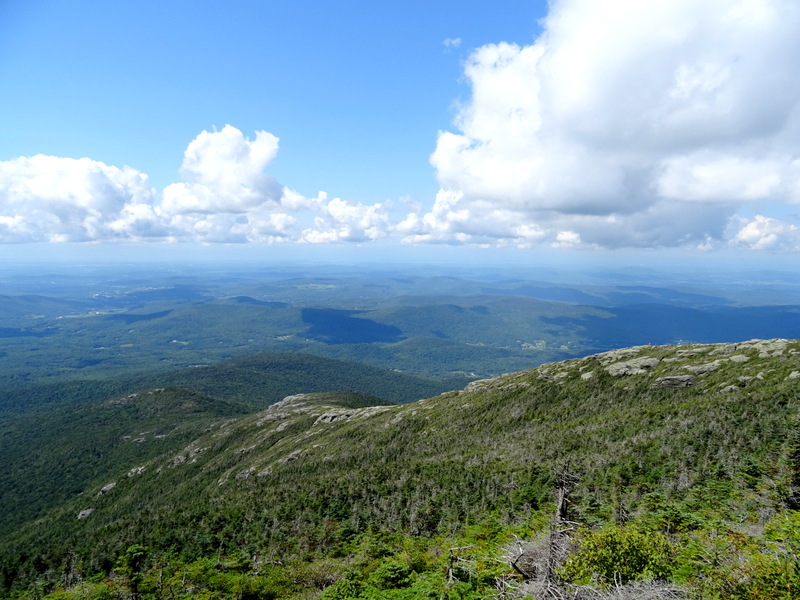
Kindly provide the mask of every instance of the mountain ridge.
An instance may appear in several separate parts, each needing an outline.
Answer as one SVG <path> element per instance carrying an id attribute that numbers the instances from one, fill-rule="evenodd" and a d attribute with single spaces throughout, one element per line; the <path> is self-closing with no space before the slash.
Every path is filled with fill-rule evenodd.
<path id="1" fill-rule="evenodd" d="M 791 515 L 800 495 L 800 340 L 772 339 L 736 343 L 675 346 L 637 346 L 554 363 L 467 384 L 465 388 L 400 406 L 349 406 L 312 396 L 292 395 L 255 414 L 224 420 L 177 450 L 149 459 L 126 473 L 109 473 L 108 480 L 17 531 L 4 559 L 7 586 L 32 567 L 34 548 L 49 548 L 41 564 L 58 565 L 70 551 L 83 558 L 86 572 L 109 572 L 114 560 L 131 544 L 142 544 L 159 557 L 175 551 L 182 556 L 269 556 L 283 564 L 327 564 L 333 578 L 319 590 L 340 582 L 368 536 L 383 532 L 425 541 L 432 548 L 454 544 L 476 526 L 491 527 L 509 537 L 512 532 L 541 533 L 554 510 L 560 473 L 567 467 L 576 481 L 570 491 L 571 519 L 588 529 L 629 523 L 687 547 L 703 543 L 711 531 L 751 532 Z M 672 577 L 686 586 L 716 583 L 708 568 L 692 563 L 700 583 L 674 572 Z M 292 597 L 314 597 L 314 592 L 297 583 Z M 476 594 L 483 588 L 469 578 Z M 412 566 L 419 577 L 428 571 Z"/>

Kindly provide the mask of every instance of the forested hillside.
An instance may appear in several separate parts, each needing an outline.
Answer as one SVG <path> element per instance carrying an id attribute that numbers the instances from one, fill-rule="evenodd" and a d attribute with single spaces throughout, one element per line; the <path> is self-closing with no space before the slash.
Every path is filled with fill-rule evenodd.
<path id="1" fill-rule="evenodd" d="M 470 384 L 463 390 L 400 406 L 370 406 L 367 398 L 295 394 L 257 414 L 216 420 L 203 434 L 169 452 L 110 470 L 102 480 L 37 520 L 21 524 L 2 541 L 2 592 L 8 597 L 99 598 L 122 594 L 143 598 L 559 598 L 796 598 L 800 593 L 800 379 L 800 341 L 772 340 L 720 345 L 641 346 L 548 365 Z"/>
<path id="2" fill-rule="evenodd" d="M 264 353 L 240 357 L 207 367 L 145 373 L 119 380 L 89 380 L 21 386 L 3 395 L 0 422 L 0 537 L 24 521 L 37 518 L 45 511 L 86 490 L 99 477 L 175 449 L 202 434 L 215 423 L 261 410 L 290 394 L 335 391 L 337 396 L 377 405 L 410 402 L 465 385 L 466 380 L 441 381 L 417 377 L 355 363 L 299 354 Z"/>
<path id="3" fill-rule="evenodd" d="M 37 413 L 84 404 L 158 387 L 178 387 L 228 400 L 239 401 L 251 408 L 264 408 L 290 394 L 330 391 L 341 391 L 371 394 L 396 403 L 410 402 L 465 385 L 471 379 L 464 377 L 438 379 L 415 376 L 349 361 L 331 359 L 298 353 L 265 353 L 245 355 L 210 365 L 149 372 L 141 371 L 119 378 L 90 378 L 51 382 L 20 383 L 2 391 L 0 406 L 0 421 L 20 414 Z"/>

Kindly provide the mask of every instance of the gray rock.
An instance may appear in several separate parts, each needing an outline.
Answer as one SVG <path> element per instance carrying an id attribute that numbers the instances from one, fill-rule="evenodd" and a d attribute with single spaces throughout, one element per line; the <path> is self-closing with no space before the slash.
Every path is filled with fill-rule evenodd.
<path id="1" fill-rule="evenodd" d="M 732 354 L 737 350 L 738 346 L 737 344 L 721 344 L 712 351 L 711 350 L 710 355 L 728 355 Z"/>
<path id="2" fill-rule="evenodd" d="M 88 516 L 94 512 L 94 509 L 90 508 L 89 509 L 85 509 L 79 512 L 78 516 L 77 514 L 77 519 L 80 520 L 87 518 Z"/>
<path id="3" fill-rule="evenodd" d="M 98 493 L 98 496 L 103 495 L 109 492 L 117 485 L 116 482 L 111 482 L 102 487 Z"/>
<path id="4" fill-rule="evenodd" d="M 530 383 L 526 382 L 520 382 L 516 383 L 512 383 L 502 386 L 499 388 L 501 391 L 512 392 L 516 391 L 530 387 Z M 563 377 L 567 375 L 567 373 L 563 373 Z M 559 377 L 561 374 L 560 374 L 555 377 Z"/>
<path id="5" fill-rule="evenodd" d="M 296 461 L 303 452 L 302 448 L 293 451 L 289 454 L 285 456 L 278 460 L 278 462 L 284 464 L 288 462 Z"/>
<path id="6" fill-rule="evenodd" d="M 638 347 L 633 347 L 613 350 L 595 355 L 593 356 L 602 362 L 602 364 L 606 364 L 635 356 L 645 347 L 643 345 Z"/>
<path id="7" fill-rule="evenodd" d="M 654 357 L 641 357 L 630 360 L 612 364 L 606 367 L 606 371 L 613 376 L 627 376 L 641 374 L 654 367 L 659 363 L 659 359 Z"/>
<path id="8" fill-rule="evenodd" d="M 247 479 L 256 471 L 255 467 L 251 467 L 247 469 L 240 472 L 236 474 L 236 479 Z"/>
<path id="9" fill-rule="evenodd" d="M 699 346 L 680 350 L 676 351 L 676 356 L 683 358 L 688 358 L 696 356 L 707 353 L 711 347 L 708 346 Z"/>
<path id="10" fill-rule="evenodd" d="M 693 375 L 674 375 L 659 378 L 656 380 L 656 384 L 662 387 L 676 388 L 693 386 L 695 383 L 695 379 Z"/>
<path id="11" fill-rule="evenodd" d="M 739 354 L 737 354 L 730 357 L 730 360 L 735 363 L 742 363 L 746 362 L 750 360 L 750 357 L 745 355 Z"/>
<path id="12" fill-rule="evenodd" d="M 685 366 L 686 370 L 698 375 L 709 373 L 718 370 L 720 366 L 720 361 L 714 361 L 712 362 L 699 365 L 695 365 Z"/>
<path id="13" fill-rule="evenodd" d="M 739 386 L 733 385 L 729 385 L 724 387 L 720 390 L 723 393 L 729 393 L 737 391 L 740 389 Z"/>
<path id="14" fill-rule="evenodd" d="M 787 380 L 791 380 L 800 378 L 800 371 L 792 371 L 786 378 Z"/>
<path id="15" fill-rule="evenodd" d="M 750 340 L 739 345 L 740 348 L 750 348 L 758 351 L 759 358 L 765 358 L 782 355 L 787 348 L 789 343 L 787 339 L 774 339 L 770 340 Z"/>
<path id="16" fill-rule="evenodd" d="M 464 389 L 465 392 L 473 392 L 490 386 L 494 384 L 494 379 L 481 379 L 469 383 Z"/>
<path id="17" fill-rule="evenodd" d="M 348 420 L 353 417 L 354 413 L 352 411 L 350 412 L 330 411 L 319 416 L 315 422 L 315 424 L 326 423 L 332 423 L 336 421 Z"/>

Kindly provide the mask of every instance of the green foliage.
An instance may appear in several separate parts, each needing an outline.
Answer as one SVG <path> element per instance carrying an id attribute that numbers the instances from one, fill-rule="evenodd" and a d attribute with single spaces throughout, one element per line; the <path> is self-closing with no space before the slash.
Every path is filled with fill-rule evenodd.
<path id="1" fill-rule="evenodd" d="M 775 518 L 766 525 L 766 539 L 761 544 L 751 541 L 745 552 L 746 560 L 742 565 L 740 552 L 741 569 L 732 582 L 731 572 L 728 576 L 728 591 L 731 598 L 765 598 L 786 600 L 800 598 L 800 513 L 793 511 Z"/>
<path id="2" fill-rule="evenodd" d="M 623 584 L 633 581 L 651 579 L 668 579 L 673 569 L 673 551 L 667 539 L 658 533 L 640 531 L 632 527 L 610 526 L 596 532 L 586 532 L 580 537 L 578 550 L 566 560 L 559 573 L 566 580 L 581 583 L 593 582 L 605 587 L 615 584 Z"/>
<path id="3" fill-rule="evenodd" d="M 148 554 L 148 548 L 140 545 L 131 545 L 118 559 L 114 570 L 123 577 L 129 590 L 131 595 L 134 600 L 138 598 L 140 586 L 144 578 L 143 573 L 144 564 Z"/>
<path id="4" fill-rule="evenodd" d="M 409 584 L 412 571 L 411 567 L 407 564 L 397 560 L 383 562 L 370 576 L 368 582 L 380 589 L 389 589 L 405 587 Z"/>
<path id="5" fill-rule="evenodd" d="M 569 493 L 568 519 L 583 524 L 585 535 L 575 538 L 560 574 L 575 584 L 615 584 L 663 577 L 703 598 L 745 598 L 775 589 L 797 592 L 798 520 L 789 509 L 794 448 L 790 437 L 800 412 L 798 380 L 787 376 L 800 368 L 800 345 L 792 341 L 781 356 L 763 357 L 745 347 L 648 347 L 631 350 L 633 356 L 660 359 L 647 373 L 614 377 L 605 369 L 609 362 L 626 360 L 622 353 L 558 363 L 473 384 L 467 389 L 407 405 L 374 406 L 362 394 L 314 394 L 299 396 L 255 414 L 214 413 L 215 398 L 172 389 L 174 404 L 160 404 L 155 397 L 116 406 L 121 425 L 139 428 L 139 422 L 177 424 L 194 414 L 199 431 L 190 438 L 166 435 L 162 451 L 107 461 L 118 447 L 91 436 L 91 426 L 121 434 L 110 420 L 76 410 L 76 419 L 92 453 L 63 445 L 62 465 L 71 465 L 71 456 L 91 456 L 95 471 L 78 494 L 5 536 L 0 551 L 0 586 L 6 595 L 21 597 L 39 584 L 40 595 L 106 586 L 118 595 L 133 593 L 130 576 L 124 572 L 126 550 L 136 545 L 150 548 L 136 579 L 138 596 L 183 597 L 378 598 L 481 598 L 520 589 L 542 573 L 557 492 L 555 482 L 566 462 L 578 479 Z M 719 366 L 688 388 L 663 388 L 657 379 L 711 362 L 720 356 Z M 253 366 L 250 382 L 268 373 L 242 358 L 233 373 Z M 724 391 L 742 377 L 749 377 L 747 387 Z M 127 477 L 133 458 L 146 469 Z M 731 351 L 748 356 L 748 361 L 728 361 Z M 101 486 L 113 480 L 117 487 L 100 494 Z M 78 521 L 77 514 L 88 507 L 95 511 Z"/>
<path id="6" fill-rule="evenodd" d="M 676 560 L 675 578 L 692 588 L 698 597 L 705 598 L 742 600 L 754 598 L 788 600 L 800 597 L 800 559 L 797 552 L 798 539 L 786 526 L 786 516 L 782 516 L 767 524 L 767 536 L 750 535 L 731 530 L 722 531 L 712 530 L 695 532 L 683 539 Z M 796 518 L 791 514 L 790 521 Z M 778 530 L 783 532 L 776 537 Z"/>
<path id="7" fill-rule="evenodd" d="M 4 467 L 0 472 L 0 536 L 18 523 L 37 518 L 46 510 L 67 500 L 95 485 L 98 489 L 110 481 L 104 477 L 113 477 L 116 482 L 119 476 L 155 457 L 191 441 L 221 419 L 243 415 L 249 412 L 245 406 L 182 389 L 158 388 L 81 406 L 65 408 L 42 415 L 27 415 L 17 418 L 13 424 L 0 431 L 0 453 L 4 458 Z"/>
<path id="8" fill-rule="evenodd" d="M 324 590 L 321 596 L 322 600 L 350 600 L 360 598 L 364 585 L 357 577 L 356 573 L 350 572 Z"/>
<path id="9" fill-rule="evenodd" d="M 83 387 L 72 400 L 61 398 L 67 406 L 43 414 L 21 415 L 0 430 L 0 452 L 6 465 L 0 471 L 0 535 L 18 523 L 38 518 L 46 510 L 84 491 L 92 484 L 101 486 L 109 482 L 96 479 L 105 476 L 118 478 L 120 471 L 126 472 L 165 452 L 178 449 L 219 422 L 220 418 L 240 416 L 255 411 L 254 404 L 266 406 L 300 390 L 317 393 L 308 402 L 356 408 L 392 404 L 374 395 L 381 394 L 392 400 L 407 401 L 450 389 L 442 383 L 375 368 L 311 356 L 263 354 L 238 358 L 212 367 L 153 374 L 117 384 L 125 393 L 89 403 L 83 395 L 93 396 Z M 106 384 L 96 383 L 94 393 L 113 391 Z"/>

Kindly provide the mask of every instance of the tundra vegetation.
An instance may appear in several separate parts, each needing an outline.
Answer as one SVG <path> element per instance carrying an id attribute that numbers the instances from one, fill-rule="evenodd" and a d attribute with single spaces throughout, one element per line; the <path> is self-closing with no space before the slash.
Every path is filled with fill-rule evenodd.
<path id="1" fill-rule="evenodd" d="M 5 522 L 0 553 L 0 585 L 5 598 L 186 598 L 390 599 L 567 598 L 798 598 L 800 590 L 800 341 L 776 340 L 723 344 L 638 346 L 555 363 L 468 384 L 464 389 L 397 406 L 357 393 L 294 394 L 257 412 L 242 403 L 176 387 L 145 389 L 85 405 L 86 412 L 147 415 L 152 433 L 141 432 L 140 420 L 124 421 L 95 451 L 98 456 L 114 454 L 76 488 L 40 511 Z M 42 444 L 41 453 L 64 444 L 64 438 Z"/>

